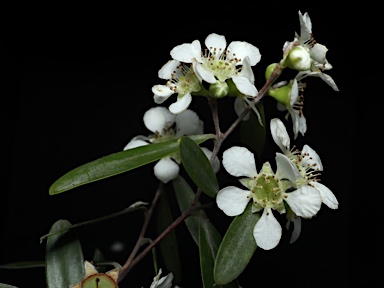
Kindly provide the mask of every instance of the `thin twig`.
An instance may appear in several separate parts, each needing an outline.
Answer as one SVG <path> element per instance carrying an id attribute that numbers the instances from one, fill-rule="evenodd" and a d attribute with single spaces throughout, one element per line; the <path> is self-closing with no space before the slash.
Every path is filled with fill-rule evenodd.
<path id="1" fill-rule="evenodd" d="M 141 241 L 144 239 L 145 233 L 148 227 L 150 219 L 153 213 L 155 207 L 164 189 L 164 185 L 161 181 L 158 188 L 156 192 L 150 208 L 147 213 L 144 214 L 145 216 L 144 222 L 137 241 L 129 257 L 121 269 L 118 278 L 118 282 L 120 282 L 127 274 L 130 269 L 130 266 L 143 242 Z"/>
<path id="2" fill-rule="evenodd" d="M 199 210 L 208 208 L 213 206 L 214 203 L 210 203 L 208 204 L 197 206 L 192 206 L 181 215 L 171 224 L 152 242 L 139 254 L 136 258 L 126 265 L 127 263 L 123 266 L 124 269 L 120 272 L 118 282 L 121 282 L 123 279 L 133 267 L 141 261 L 147 254 L 152 249 L 171 231 L 174 229 L 193 213 Z"/>

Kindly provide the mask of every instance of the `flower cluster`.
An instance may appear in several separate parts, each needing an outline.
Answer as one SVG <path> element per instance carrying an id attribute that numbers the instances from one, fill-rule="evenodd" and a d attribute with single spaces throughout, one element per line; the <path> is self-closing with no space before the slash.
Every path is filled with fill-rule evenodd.
<path id="1" fill-rule="evenodd" d="M 258 246 L 266 250 L 272 249 L 279 244 L 283 232 L 280 223 L 275 216 L 276 212 L 287 215 L 287 228 L 292 221 L 294 225 L 291 242 L 299 238 L 301 227 L 301 218 L 310 218 L 316 215 L 323 204 L 332 209 L 338 209 L 338 201 L 329 188 L 319 182 L 319 177 L 323 167 L 318 155 L 309 145 L 304 145 L 302 150 L 291 148 L 289 135 L 282 121 L 276 117 L 270 121 L 270 130 L 273 139 L 282 151 L 275 154 L 276 170 L 266 161 L 258 172 L 253 153 L 244 147 L 235 146 L 224 151 L 222 161 L 225 170 L 231 175 L 240 178 L 240 182 L 244 188 L 233 186 L 224 187 L 217 193 L 216 202 L 219 208 L 228 216 L 242 215 L 251 200 L 252 213 L 262 213 L 253 230 L 253 236 Z M 182 136 L 202 134 L 204 125 L 196 113 L 189 109 L 193 95 L 197 95 L 217 99 L 227 96 L 235 96 L 234 109 L 239 116 L 248 105 L 252 108 L 261 121 L 260 116 L 255 106 L 255 98 L 258 94 L 252 69 L 261 59 L 261 55 L 257 47 L 245 41 L 233 41 L 227 45 L 226 37 L 212 32 L 206 38 L 204 51 L 199 40 L 175 46 L 170 52 L 172 58 L 158 72 L 159 78 L 166 80 L 165 84 L 154 85 L 152 88 L 154 103 L 161 104 L 168 100 L 173 94 L 177 94 L 177 99 L 167 108 L 158 106 L 150 109 L 144 114 L 144 125 L 153 133 L 148 136 L 139 135 L 135 137 L 125 146 L 124 150 L 178 138 Z M 303 112 L 305 82 L 301 81 L 308 76 L 320 77 L 337 92 L 338 88 L 332 78 L 323 72 L 332 68 L 326 57 L 327 47 L 315 41 L 312 32 L 312 24 L 308 13 L 302 14 L 299 10 L 300 34 L 296 33 L 293 41 L 286 41 L 283 46 L 283 57 L 279 64 L 273 63 L 266 68 L 265 76 L 268 81 L 277 65 L 298 71 L 297 75 L 289 81 L 281 81 L 267 87 L 267 94 L 277 100 L 279 110 L 287 110 L 286 118 L 290 115 L 292 119 L 294 140 L 300 134 L 304 135 L 307 130 L 307 124 Z M 180 157 L 177 153 L 158 161 L 154 168 L 155 176 L 164 183 L 174 179 L 179 173 Z M 215 173 L 219 172 L 220 162 L 217 157 L 212 164 Z M 209 159 L 213 155 L 211 151 L 203 147 L 204 152 Z M 247 114 L 242 120 L 247 120 Z"/>
<path id="2" fill-rule="evenodd" d="M 340 91 L 332 77 L 324 72 L 333 68 L 326 58 L 327 47 L 316 42 L 312 33 L 312 24 L 308 13 L 302 14 L 299 10 L 300 30 L 300 35 L 296 33 L 293 42 L 285 42 L 283 49 L 283 58 L 280 62 L 286 67 L 298 71 L 294 79 L 288 81 L 283 81 L 275 84 L 268 90 L 268 94 L 273 97 L 278 101 L 278 109 L 282 111 L 288 111 L 285 117 L 291 116 L 293 124 L 293 128 L 295 139 L 300 132 L 304 136 L 307 130 L 306 120 L 303 113 L 304 97 L 303 93 L 306 85 L 302 80 L 309 76 L 321 78 L 323 80 L 336 91 Z M 267 69 L 271 70 L 278 64 L 271 64 Z M 270 73 L 266 73 L 268 80 Z"/>

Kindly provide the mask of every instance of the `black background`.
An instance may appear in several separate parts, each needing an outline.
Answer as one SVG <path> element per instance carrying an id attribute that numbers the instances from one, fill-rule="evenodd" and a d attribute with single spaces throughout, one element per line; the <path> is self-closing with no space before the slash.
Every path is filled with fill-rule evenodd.
<path id="1" fill-rule="evenodd" d="M 66 219 L 74 224 L 119 211 L 138 200 L 150 202 L 158 185 L 150 165 L 54 196 L 47 195 L 50 185 L 64 173 L 82 164 L 121 150 L 131 138 L 139 134 L 149 134 L 142 121 L 143 113 L 154 105 L 151 86 L 166 83 L 157 77 L 157 72 L 170 58 L 169 51 L 176 45 L 199 39 L 203 47 L 205 36 L 214 32 L 226 36 L 228 43 L 236 40 L 250 42 L 259 48 L 262 55 L 261 61 L 254 67 L 257 89 L 263 85 L 265 66 L 281 59 L 283 42 L 293 40 L 295 30 L 299 32 L 298 10 L 310 13 L 315 39 L 329 48 L 327 58 L 334 68 L 328 72 L 340 88 L 340 92 L 335 92 L 324 82 L 317 78 L 308 79 L 304 110 L 308 126 L 308 134 L 298 139 L 299 145 L 308 144 L 318 152 L 325 168 L 321 182 L 333 191 L 340 203 L 338 211 L 324 206 L 313 219 L 303 221 L 302 233 L 298 241 L 291 245 L 287 244 L 288 236 L 284 236 L 278 247 L 270 251 L 258 250 L 239 280 L 244 288 L 267 284 L 301 287 L 351 285 L 358 279 L 365 279 L 366 283 L 372 282 L 377 268 L 367 260 L 371 250 L 380 252 L 378 233 L 371 238 L 367 236 L 378 222 L 373 214 L 370 223 L 365 223 L 359 212 L 353 207 L 359 191 L 357 157 L 354 152 L 358 143 L 358 125 L 354 92 L 350 87 L 355 84 L 346 44 L 351 27 L 352 15 L 344 14 L 344 20 L 340 21 L 340 10 L 297 9 L 257 10 L 250 16 L 245 15 L 246 6 L 238 10 L 230 8 L 223 14 L 199 7 L 183 14 L 166 6 L 146 14 L 142 8 L 128 11 L 118 7 L 108 10 L 98 7 L 98 11 L 70 9 L 68 13 L 56 7 L 45 12 L 20 14 L 14 13 L 3 26 L 2 51 L 5 90 L 2 108 L 2 141 L 4 146 L 2 161 L 4 181 L 1 203 L 1 231 L 0 264 L 28 260 L 44 260 L 45 242 L 39 245 L 39 238 L 48 232 L 52 224 L 59 219 Z M 135 213 L 80 230 L 79 234 L 86 259 L 91 257 L 95 248 L 100 249 L 106 257 L 123 264 L 134 244 L 142 223 L 142 215 Z M 182 287 L 200 287 L 198 252 L 184 226 L 177 228 L 184 272 Z M 22 287 L 45 287 L 44 268 L 19 270 L 0 270 L 0 282 Z M 149 287 L 154 273 L 149 255 L 126 278 L 121 287 Z M 206 132 L 214 132 L 206 99 L 194 97 L 191 106 L 205 122 Z M 224 99 L 219 105 L 223 131 L 235 119 L 231 99 Z M 230 220 L 215 208 L 209 212 L 223 234 Z M 280 116 L 272 99 L 265 98 L 265 106 L 269 117 Z M 115 254 L 108 249 L 115 240 L 123 241 L 127 246 L 121 254 Z M 266 158 L 272 159 L 277 147 L 268 141 Z M 236 132 L 223 146 L 223 150 L 236 142 Z M 225 169 L 219 173 L 226 183 L 236 184 L 232 178 L 226 178 Z M 365 277 L 365 268 L 371 269 L 373 277 Z M 163 105 L 168 105 L 175 100 L 174 96 Z M 148 237 L 154 237 L 155 233 L 151 230 Z M 165 186 L 172 193 L 171 185 Z"/>

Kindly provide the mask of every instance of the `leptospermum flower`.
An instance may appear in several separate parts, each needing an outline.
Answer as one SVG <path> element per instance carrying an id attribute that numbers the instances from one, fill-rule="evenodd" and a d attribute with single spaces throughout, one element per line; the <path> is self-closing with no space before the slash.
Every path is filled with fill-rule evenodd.
<path id="1" fill-rule="evenodd" d="M 261 60 L 261 55 L 258 48 L 251 44 L 243 41 L 233 41 L 227 46 L 226 38 L 222 35 L 211 33 L 205 38 L 205 45 L 207 48 L 203 54 L 201 48 L 200 40 L 195 40 L 191 43 L 184 43 L 173 48 L 170 53 L 173 59 L 182 62 L 189 63 L 193 63 L 193 68 L 199 78 L 211 84 L 215 84 L 214 90 L 219 95 L 212 95 L 215 97 L 220 97 L 227 96 L 225 92 L 229 92 L 225 83 L 230 78 L 234 83 L 239 91 L 245 95 L 252 96 L 256 96 L 258 92 L 254 84 L 254 76 L 251 67 L 257 64 Z"/>
<path id="2" fill-rule="evenodd" d="M 300 30 L 300 36 L 296 32 L 294 41 L 285 43 L 283 47 L 284 63 L 287 66 L 300 72 L 298 74 L 295 78 L 299 81 L 308 76 L 319 77 L 332 87 L 335 91 L 339 91 L 337 86 L 332 77 L 327 74 L 323 73 L 323 71 L 332 69 L 332 66 L 326 58 L 326 54 L 329 49 L 325 46 L 316 42 L 312 33 L 312 24 L 308 13 L 304 13 L 304 16 L 299 10 Z"/>
<path id="3" fill-rule="evenodd" d="M 159 269 L 159 271 L 157 275 L 153 278 L 153 282 L 151 283 L 150 288 L 171 288 L 173 279 L 174 278 L 172 273 L 170 273 L 167 275 L 163 277 L 161 277 L 162 271 L 162 269 Z M 175 287 L 177 287 L 176 285 Z"/>
<path id="4" fill-rule="evenodd" d="M 277 106 L 278 110 L 283 111 L 288 111 L 286 115 L 286 119 L 291 116 L 293 126 L 294 136 L 295 140 L 300 132 L 304 136 L 307 130 L 306 118 L 303 113 L 304 98 L 303 94 L 306 84 L 299 82 L 295 79 L 292 79 L 288 84 L 284 81 L 276 84 L 271 87 L 268 91 L 268 95 L 272 96 L 278 101 Z"/>
<path id="5" fill-rule="evenodd" d="M 310 146 L 304 144 L 302 151 L 298 150 L 294 150 L 290 148 L 290 139 L 284 124 L 279 118 L 273 118 L 270 124 L 271 133 L 275 143 L 279 146 L 284 155 L 292 164 L 295 170 L 297 170 L 296 175 L 300 175 L 294 182 L 294 187 L 296 191 L 305 190 L 309 190 L 316 191 L 320 194 L 322 203 L 332 209 L 338 209 L 338 201 L 332 191 L 327 187 L 319 182 L 320 171 L 323 171 L 323 166 L 319 156 Z M 300 232 L 300 224 L 296 215 L 290 214 L 288 220 L 294 222 L 294 229 L 292 237 L 296 240 Z M 299 230 L 299 231 L 296 230 L 296 226 Z M 293 208 L 293 212 L 295 212 Z"/>
<path id="6" fill-rule="evenodd" d="M 152 91 L 154 94 L 154 103 L 161 104 L 165 101 L 172 95 L 178 93 L 176 102 L 175 102 L 169 106 L 169 110 L 173 113 L 176 114 L 180 113 L 188 108 L 192 100 L 192 96 L 191 93 L 199 91 L 203 89 L 201 85 L 201 79 L 199 79 L 191 67 L 188 65 L 175 60 L 170 60 L 159 70 L 158 74 L 159 78 L 164 79 L 169 81 L 164 85 L 155 85 L 152 87 Z"/>
<path id="7" fill-rule="evenodd" d="M 281 238 L 282 233 L 282 229 L 280 224 L 273 214 L 273 210 L 277 211 L 281 214 L 286 212 L 284 202 L 286 202 L 296 215 L 301 217 L 310 218 L 316 214 L 319 210 L 321 205 L 321 198 L 319 192 L 308 189 L 303 189 L 290 192 L 286 192 L 300 175 L 297 170 L 293 169 L 293 165 L 285 155 L 279 154 L 276 155 L 276 173 L 273 172 L 269 162 L 264 163 L 259 173 L 257 173 L 254 154 L 244 147 L 235 146 L 230 148 L 223 153 L 223 165 L 229 174 L 238 177 L 244 177 L 239 180 L 247 189 L 243 189 L 233 186 L 229 186 L 220 190 L 216 198 L 216 202 L 219 208 L 228 216 L 236 216 L 243 213 L 250 200 L 252 200 L 252 213 L 262 211 L 262 215 L 256 224 L 253 230 L 253 235 L 256 242 L 259 247 L 266 250 L 272 249 L 277 246 Z"/>
<path id="8" fill-rule="evenodd" d="M 172 113 L 165 107 L 157 106 L 159 107 L 154 107 L 145 112 L 143 119 L 146 128 L 154 134 L 147 136 L 139 135 L 134 137 L 124 148 L 125 150 L 153 143 L 157 143 L 179 138 L 185 136 L 203 134 L 203 122 L 194 111 L 188 109 L 176 115 Z M 154 173 L 157 178 L 164 183 L 166 183 L 176 178 L 180 170 L 179 165 L 181 161 L 178 153 L 171 156 L 163 158 L 157 162 L 154 168 Z M 220 167 L 220 163 L 218 157 L 213 163 L 213 170 L 217 173 Z M 210 159 L 212 152 L 205 147 L 201 147 L 206 156 Z"/>

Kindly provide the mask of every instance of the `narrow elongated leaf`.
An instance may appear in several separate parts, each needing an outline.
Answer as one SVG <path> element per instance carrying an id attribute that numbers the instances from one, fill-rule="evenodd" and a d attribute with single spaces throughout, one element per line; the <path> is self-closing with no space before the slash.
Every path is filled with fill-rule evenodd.
<path id="1" fill-rule="evenodd" d="M 175 284 L 181 284 L 181 265 L 180 258 L 175 230 L 171 230 L 159 243 L 159 246 L 166 268 L 173 273 L 174 277 Z M 162 232 L 174 221 L 169 204 L 166 193 L 163 193 L 160 197 L 159 202 L 157 206 L 156 213 L 156 220 L 158 234 Z"/>
<path id="2" fill-rule="evenodd" d="M 43 261 L 21 261 L 19 262 L 13 262 L 5 264 L 0 265 L 0 269 L 21 269 L 32 268 L 41 267 L 45 267 L 45 262 Z"/>
<path id="3" fill-rule="evenodd" d="M 213 283 L 213 270 L 216 254 L 222 238 L 214 226 L 209 220 L 203 209 L 195 212 L 185 220 L 186 225 L 192 237 L 199 248 L 201 273 L 203 282 L 206 282 L 205 287 L 210 287 L 208 283 Z M 195 195 L 195 194 L 183 177 L 180 175 L 173 180 L 173 185 L 180 210 L 184 212 L 190 207 Z M 228 284 L 223 286 L 213 286 L 211 287 L 224 288 L 238 288 L 239 286 L 237 280 L 235 280 Z M 199 205 L 198 201 L 197 205 Z"/>
<path id="4" fill-rule="evenodd" d="M 173 154 L 178 152 L 178 139 L 174 140 L 142 146 L 127 150 L 115 153 L 109 155 L 87 163 L 80 166 L 68 172 L 54 182 L 49 189 L 49 194 L 52 195 L 61 193 L 82 185 L 86 184 L 119 174 L 139 167 Z M 192 140 L 199 144 L 216 136 L 212 134 L 206 134 L 204 135 L 199 135 L 191 136 Z"/>
<path id="5" fill-rule="evenodd" d="M 214 278 L 217 284 L 226 284 L 237 278 L 243 271 L 246 267 L 254 253 L 257 246 L 253 234 L 253 229 L 260 217 L 258 213 L 252 213 L 251 210 L 252 205 L 249 203 L 245 211 L 240 215 L 235 217 L 224 236 L 219 248 L 215 263 L 214 272 Z"/>
<path id="6" fill-rule="evenodd" d="M 18 288 L 18 287 L 6 284 L 0 283 L 0 288 Z"/>
<path id="7" fill-rule="evenodd" d="M 48 238 L 46 248 L 46 279 L 48 288 L 66 287 L 81 282 L 84 275 L 84 259 L 80 242 L 74 235 L 74 234 L 67 231 L 52 236 Z M 65 228 L 72 225 L 66 220 L 58 220 L 52 225 L 50 232 L 54 232 Z"/>
<path id="8" fill-rule="evenodd" d="M 211 197 L 214 198 L 218 192 L 218 183 L 216 177 L 209 160 L 206 156 L 202 150 L 191 138 L 185 136 L 179 139 L 180 154 L 183 166 L 188 174 L 196 185 L 205 193 Z"/>
<path id="9" fill-rule="evenodd" d="M 201 274 L 204 288 L 215 287 L 214 274 L 213 272 L 214 268 L 214 264 L 216 256 L 217 251 L 221 241 L 221 235 L 213 227 L 208 220 L 200 221 L 199 232 L 199 246 L 200 262 Z"/>
<path id="10" fill-rule="evenodd" d="M 191 207 L 195 194 L 183 177 L 179 175 L 172 181 L 177 201 L 181 212 L 184 213 L 187 209 Z M 206 217 L 204 210 L 199 210 L 194 213 L 185 220 L 185 224 L 197 246 L 198 245 L 199 239 L 199 224 L 200 220 Z"/>

